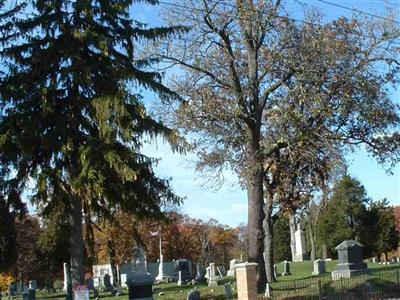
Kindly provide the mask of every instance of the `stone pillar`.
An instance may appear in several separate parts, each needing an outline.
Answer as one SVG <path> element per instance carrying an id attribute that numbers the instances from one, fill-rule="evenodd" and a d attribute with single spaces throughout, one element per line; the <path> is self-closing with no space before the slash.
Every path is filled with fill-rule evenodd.
<path id="1" fill-rule="evenodd" d="M 304 261 L 306 258 L 306 253 L 307 255 L 306 248 L 304 232 L 300 229 L 298 229 L 295 233 L 295 247 L 296 251 L 295 256 L 295 261 Z"/>
<path id="2" fill-rule="evenodd" d="M 242 263 L 235 265 L 236 273 L 238 300 L 257 300 L 257 263 Z"/>
<path id="3" fill-rule="evenodd" d="M 67 281 L 68 275 L 68 267 L 67 263 L 63 263 L 64 276 L 64 280 L 63 287 L 64 292 L 67 292 L 67 285 L 68 279 Z"/>
<path id="4" fill-rule="evenodd" d="M 209 271 L 208 286 L 217 286 L 218 284 L 216 280 L 215 271 L 215 263 L 210 263 L 209 267 Z"/>

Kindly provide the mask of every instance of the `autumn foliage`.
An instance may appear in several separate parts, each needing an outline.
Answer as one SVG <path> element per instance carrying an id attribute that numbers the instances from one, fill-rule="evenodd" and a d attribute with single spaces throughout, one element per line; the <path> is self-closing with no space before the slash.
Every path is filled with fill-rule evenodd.
<path id="1" fill-rule="evenodd" d="M 132 260 L 133 248 L 134 244 L 140 244 L 145 248 L 149 262 L 157 261 L 159 257 L 159 236 L 154 234 L 161 232 L 162 238 L 162 250 L 165 261 L 182 258 L 190 259 L 194 262 L 199 262 L 206 264 L 212 261 L 221 264 L 229 265 L 229 260 L 244 253 L 245 246 L 241 247 L 240 234 L 240 229 L 230 227 L 223 225 L 212 219 L 208 221 L 192 218 L 186 215 L 176 212 L 170 212 L 168 215 L 168 221 L 139 221 L 130 215 L 122 213 L 118 214 L 118 224 L 103 224 L 97 228 L 95 235 L 95 243 L 98 263 L 109 263 L 109 255 L 108 242 L 110 239 L 115 246 L 116 258 L 117 265 Z"/>

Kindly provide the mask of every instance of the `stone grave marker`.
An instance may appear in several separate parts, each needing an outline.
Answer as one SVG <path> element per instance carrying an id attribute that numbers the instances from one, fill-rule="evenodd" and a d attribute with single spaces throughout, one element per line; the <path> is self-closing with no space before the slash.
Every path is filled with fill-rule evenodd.
<path id="1" fill-rule="evenodd" d="M 111 278 L 109 274 L 105 274 L 103 278 L 104 285 L 106 290 L 111 290 L 112 288 L 111 282 Z"/>
<path id="2" fill-rule="evenodd" d="M 275 263 L 273 268 L 274 272 L 274 277 L 277 278 L 278 277 L 277 266 Z"/>
<path id="3" fill-rule="evenodd" d="M 203 282 L 205 278 L 204 270 L 203 266 L 199 263 L 196 263 L 196 281 L 201 282 Z"/>
<path id="4" fill-rule="evenodd" d="M 36 280 L 33 280 L 29 281 L 29 289 L 33 289 L 36 290 L 37 288 L 37 282 Z"/>
<path id="5" fill-rule="evenodd" d="M 89 288 L 88 290 L 86 286 L 76 286 L 78 287 L 74 288 L 74 300 L 89 300 Z"/>
<path id="6" fill-rule="evenodd" d="M 233 299 L 232 291 L 231 286 L 231 285 L 227 283 L 228 284 L 224 284 L 224 291 L 226 299 Z"/>
<path id="7" fill-rule="evenodd" d="M 178 274 L 178 286 L 186 285 L 186 280 L 184 280 L 182 275 L 182 271 L 179 271 Z"/>
<path id="8" fill-rule="evenodd" d="M 210 267 L 208 267 L 210 266 L 206 267 L 206 271 L 205 278 L 208 279 L 210 278 Z"/>
<path id="9" fill-rule="evenodd" d="M 182 280 L 186 281 L 190 281 L 192 278 L 192 274 L 191 261 L 190 261 L 186 259 L 179 259 L 175 261 L 175 273 L 177 277 L 179 271 L 181 271 L 182 276 Z"/>
<path id="10" fill-rule="evenodd" d="M 372 260 L 373 263 L 378 263 L 379 262 L 378 257 L 373 257 Z"/>
<path id="11" fill-rule="evenodd" d="M 291 275 L 290 270 L 290 264 L 289 262 L 285 260 L 283 263 L 283 271 L 282 276 L 286 276 Z"/>
<path id="12" fill-rule="evenodd" d="M 304 231 L 299 228 L 295 233 L 295 254 L 294 261 L 302 261 L 306 260 L 307 253 L 306 250 L 305 238 Z"/>
<path id="13" fill-rule="evenodd" d="M 147 272 L 145 262 L 145 257 L 143 249 L 139 247 L 135 247 L 134 252 L 134 269 L 127 277 L 127 283 L 129 290 L 129 300 L 138 299 L 153 299 L 153 292 L 152 287 L 154 282 L 154 278 Z"/>
<path id="14" fill-rule="evenodd" d="M 334 280 L 339 279 L 342 277 L 348 278 L 360 275 L 369 274 L 370 272 L 367 268 L 367 264 L 363 260 L 363 245 L 353 240 L 345 240 L 335 248 L 338 253 L 338 259 L 339 261 L 336 267 L 336 270 L 332 272 L 332 277 Z"/>
<path id="15" fill-rule="evenodd" d="M 215 274 L 215 265 L 214 263 L 210 263 L 209 268 L 210 268 L 209 271 L 208 286 L 216 286 L 218 285 Z"/>
<path id="16" fill-rule="evenodd" d="M 193 290 L 189 291 L 189 292 L 187 296 L 187 300 L 201 300 L 200 291 L 196 290 Z"/>
<path id="17" fill-rule="evenodd" d="M 235 267 L 236 263 L 237 264 L 242 262 L 238 259 L 233 259 L 231 260 L 230 261 L 230 267 L 228 271 L 227 272 L 227 276 L 233 277 L 236 276 Z"/>
<path id="18" fill-rule="evenodd" d="M 318 275 L 326 273 L 326 270 L 325 261 L 321 259 L 318 259 L 314 261 L 314 269 L 312 273 L 312 275 Z"/>

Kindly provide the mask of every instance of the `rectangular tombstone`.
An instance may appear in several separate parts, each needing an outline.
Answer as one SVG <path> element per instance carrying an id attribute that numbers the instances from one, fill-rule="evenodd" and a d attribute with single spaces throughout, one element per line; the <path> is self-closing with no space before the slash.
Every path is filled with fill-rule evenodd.
<path id="1" fill-rule="evenodd" d="M 232 291 L 231 286 L 230 284 L 224 284 L 224 291 L 226 299 L 233 299 Z"/>
<path id="2" fill-rule="evenodd" d="M 354 276 L 368 274 L 367 264 L 363 260 L 363 245 L 353 240 L 346 240 L 340 244 L 335 248 L 338 253 L 338 259 L 339 261 L 336 267 L 336 270 L 332 272 L 332 279 L 338 279 L 344 277 L 349 278 Z"/>
<path id="3" fill-rule="evenodd" d="M 290 270 L 290 264 L 289 262 L 285 260 L 283 263 L 283 267 L 284 271 L 283 270 L 282 276 L 286 276 L 291 275 Z"/>
<path id="4" fill-rule="evenodd" d="M 320 275 L 326 273 L 326 270 L 325 261 L 321 259 L 318 259 L 314 261 L 314 269 L 312 273 L 312 275 Z"/>

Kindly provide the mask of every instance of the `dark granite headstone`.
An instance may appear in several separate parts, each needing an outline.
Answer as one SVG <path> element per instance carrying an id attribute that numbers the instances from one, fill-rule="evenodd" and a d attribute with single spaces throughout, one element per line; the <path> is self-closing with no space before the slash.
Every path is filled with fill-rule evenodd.
<path id="1" fill-rule="evenodd" d="M 189 292 L 187 298 L 187 300 L 201 300 L 200 293 L 200 292 L 196 290 L 193 290 Z"/>
<path id="2" fill-rule="evenodd" d="M 154 299 L 152 287 L 154 282 L 154 279 L 149 272 L 147 272 L 145 264 L 145 257 L 143 249 L 137 246 L 134 250 L 134 264 L 133 271 L 128 274 L 126 283 L 127 283 L 129 290 L 129 300 L 137 299 L 144 300 L 150 300 Z"/>
<path id="3" fill-rule="evenodd" d="M 201 282 L 205 281 L 205 271 L 203 267 L 200 263 L 196 263 L 196 280 L 197 282 Z"/>
<path id="4" fill-rule="evenodd" d="M 291 275 L 290 270 L 290 264 L 289 262 L 285 260 L 283 263 L 283 271 L 282 276 L 284 276 Z"/>
<path id="5" fill-rule="evenodd" d="M 182 278 L 182 281 L 190 281 L 192 278 L 191 269 L 191 265 L 190 267 L 191 262 L 188 260 L 184 259 L 180 259 L 175 261 L 175 269 L 176 275 L 177 277 L 180 270 L 181 272 Z"/>
<path id="6" fill-rule="evenodd" d="M 346 240 L 340 244 L 335 248 L 338 253 L 338 259 L 339 261 L 336 267 L 336 270 L 332 272 L 332 279 L 338 279 L 342 277 L 346 277 L 347 278 L 355 276 L 368 274 L 367 264 L 363 262 L 363 245 L 353 240 Z"/>
<path id="7" fill-rule="evenodd" d="M 109 274 L 105 274 L 103 279 L 104 285 L 106 289 L 107 290 L 111 290 L 112 288 L 111 282 L 111 278 Z"/>
<path id="8" fill-rule="evenodd" d="M 232 291 L 231 286 L 230 284 L 225 284 L 224 287 L 224 291 L 226 299 L 233 299 Z"/>
<path id="9" fill-rule="evenodd" d="M 30 300 L 36 300 L 36 290 L 34 289 L 29 288 L 28 290 L 28 294 L 26 295 L 28 295 L 27 299 Z"/>

